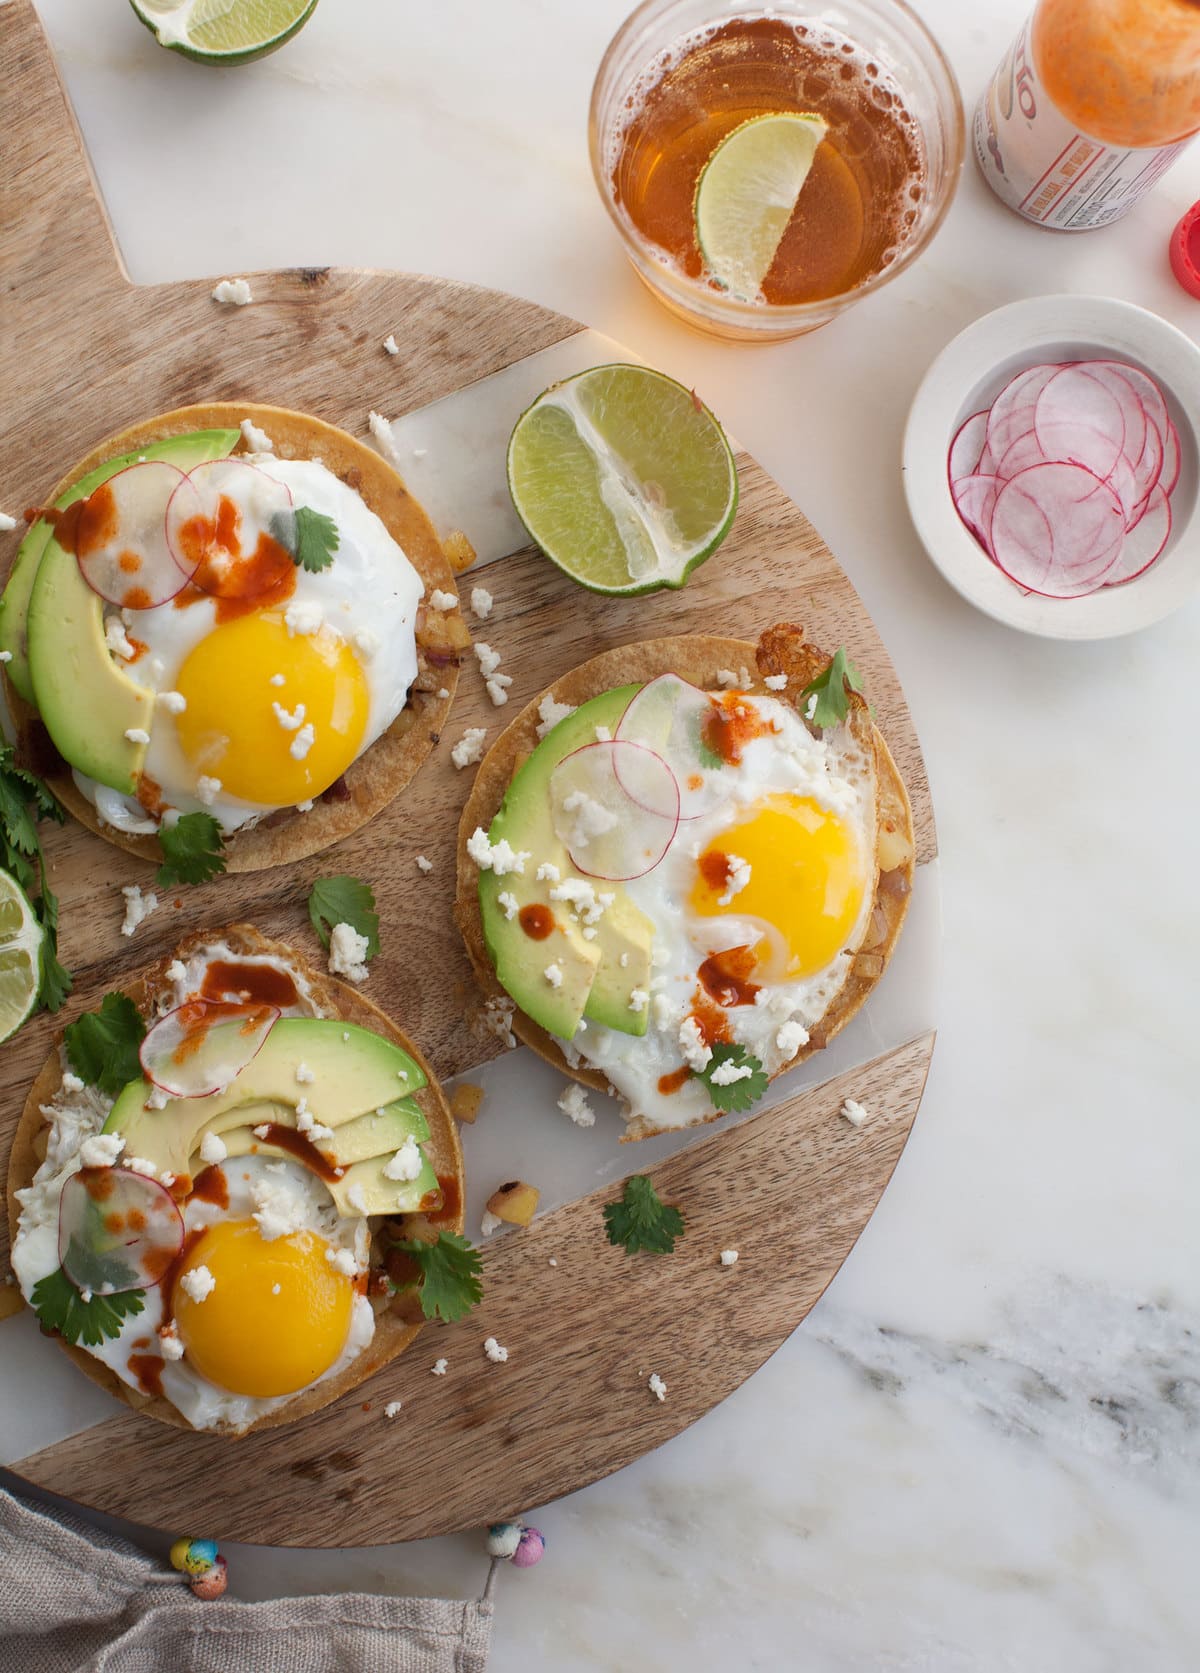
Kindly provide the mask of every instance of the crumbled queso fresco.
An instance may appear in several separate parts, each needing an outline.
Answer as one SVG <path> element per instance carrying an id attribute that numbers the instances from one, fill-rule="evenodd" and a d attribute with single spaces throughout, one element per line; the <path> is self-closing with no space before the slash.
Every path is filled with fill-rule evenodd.
<path id="1" fill-rule="evenodd" d="M 131 937 L 141 924 L 156 910 L 158 903 L 157 895 L 153 893 L 144 893 L 138 885 L 128 885 L 121 888 L 125 903 L 125 914 L 121 929 L 122 936 Z"/>
<path id="2" fill-rule="evenodd" d="M 477 763 L 482 759 L 484 751 L 484 742 L 486 738 L 486 728 L 467 728 L 458 742 L 452 747 L 451 758 L 453 765 L 460 770 Z"/>
<path id="3" fill-rule="evenodd" d="M 331 974 L 342 976 L 356 984 L 366 980 L 369 973 L 367 963 L 369 943 L 368 938 L 357 931 L 350 924 L 342 922 L 335 925 L 331 931 L 328 958 L 328 967 Z"/>

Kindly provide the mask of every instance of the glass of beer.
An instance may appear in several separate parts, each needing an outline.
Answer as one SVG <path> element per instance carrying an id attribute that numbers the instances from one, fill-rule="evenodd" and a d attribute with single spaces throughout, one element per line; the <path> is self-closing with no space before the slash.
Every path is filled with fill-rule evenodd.
<path id="1" fill-rule="evenodd" d="M 594 85 L 589 122 L 590 157 L 597 186 L 639 277 L 666 306 L 690 324 L 716 336 L 748 342 L 773 342 L 813 330 L 902 272 L 929 243 L 950 206 L 965 148 L 962 104 L 954 75 L 934 38 L 902 0 L 784 0 L 762 7 L 711 0 L 648 0 L 625 21 L 607 49 Z M 772 124 L 765 161 L 736 136 L 745 161 L 723 171 L 721 227 L 739 226 L 738 195 L 775 197 L 767 225 L 782 229 L 767 268 L 753 283 L 730 283 L 729 269 L 703 250 L 696 226 L 706 224 L 698 192 L 719 147 L 750 123 L 783 116 Z M 795 145 L 801 115 L 819 138 L 794 201 L 772 165 L 772 139 Z"/>

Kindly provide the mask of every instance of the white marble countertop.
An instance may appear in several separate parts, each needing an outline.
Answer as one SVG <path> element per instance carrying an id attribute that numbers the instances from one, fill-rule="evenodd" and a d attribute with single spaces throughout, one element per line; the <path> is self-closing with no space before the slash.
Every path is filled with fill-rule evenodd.
<path id="1" fill-rule="evenodd" d="M 1074 647 L 1025 639 L 980 617 L 943 584 L 921 551 L 903 505 L 898 459 L 905 412 L 928 361 L 964 324 L 998 304 L 1039 291 L 1107 292 L 1145 305 L 1197 336 L 1200 308 L 1173 285 L 1164 250 L 1173 220 L 1200 191 L 1200 149 L 1121 224 L 1079 237 L 1035 231 L 1000 208 L 968 164 L 954 209 L 931 251 L 890 287 L 818 334 L 772 350 L 738 349 L 694 337 L 651 302 L 626 265 L 589 178 L 584 123 L 592 74 L 627 2 L 325 0 L 295 42 L 258 66 L 216 75 L 160 51 L 120 3 L 39 0 L 132 276 L 145 281 L 295 264 L 340 263 L 441 273 L 525 294 L 598 327 L 700 391 L 812 518 L 864 596 L 903 679 L 926 750 L 941 835 L 946 981 L 933 1072 L 914 1134 L 880 1209 L 820 1306 L 762 1372 L 691 1431 L 613 1478 L 533 1515 L 550 1547 L 537 1571 L 502 1575 L 492 1666 L 500 1673 L 632 1668 L 928 1669 L 938 1673 L 1183 1673 L 1200 1659 L 1200 1462 L 1200 1239 L 1196 949 L 1200 604 L 1134 639 Z M 481 1542 L 465 1537 L 350 1553 L 300 1553 L 229 1547 L 233 1591 L 246 1597 L 352 1587 L 469 1596 L 483 1581 Z M 917 0 L 947 49 L 970 107 L 1020 20 L 1026 0 Z"/>

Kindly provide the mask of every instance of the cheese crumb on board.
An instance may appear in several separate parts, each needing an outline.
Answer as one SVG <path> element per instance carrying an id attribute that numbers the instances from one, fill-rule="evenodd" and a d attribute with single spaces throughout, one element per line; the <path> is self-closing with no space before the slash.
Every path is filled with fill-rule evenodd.
<path id="1" fill-rule="evenodd" d="M 244 278 L 224 279 L 215 286 L 211 294 L 212 300 L 218 303 L 235 306 L 244 306 L 253 300 L 251 288 L 248 281 Z"/>
<path id="2" fill-rule="evenodd" d="M 477 763 L 482 759 L 484 751 L 484 742 L 486 738 L 486 728 L 467 728 L 458 742 L 452 747 L 451 758 L 453 765 L 460 770 Z"/>
<path id="3" fill-rule="evenodd" d="M 867 1109 L 859 1102 L 848 1097 L 842 1105 L 840 1113 L 851 1125 L 857 1127 L 863 1125 L 868 1115 Z"/>
<path id="4" fill-rule="evenodd" d="M 125 914 L 121 929 L 122 935 L 128 937 L 133 935 L 137 929 L 158 907 L 158 896 L 153 893 L 144 893 L 138 885 L 128 885 L 121 888 L 125 903 Z"/>
<path id="5" fill-rule="evenodd" d="M 486 1358 L 493 1363 L 505 1363 L 509 1357 L 509 1352 L 507 1348 L 499 1344 L 495 1337 L 490 1337 L 484 1340 L 483 1348 Z"/>
<path id="6" fill-rule="evenodd" d="M 657 1373 L 652 1373 L 648 1380 L 648 1388 L 658 1402 L 664 1402 L 667 1394 L 667 1385 Z"/>

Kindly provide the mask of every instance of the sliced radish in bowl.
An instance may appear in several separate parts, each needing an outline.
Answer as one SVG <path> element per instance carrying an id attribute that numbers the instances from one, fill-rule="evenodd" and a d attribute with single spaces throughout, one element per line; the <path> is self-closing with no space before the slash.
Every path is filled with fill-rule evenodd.
<path id="1" fill-rule="evenodd" d="M 1131 580 L 1146 570 L 1161 553 L 1170 535 L 1172 520 L 1169 498 L 1160 484 L 1156 484 L 1136 525 L 1128 531 L 1119 559 L 1105 575 L 1103 584 L 1107 586 L 1117 585 Z"/>
<path id="2" fill-rule="evenodd" d="M 1092 472 L 1079 464 L 1056 462 L 1034 466 L 1011 479 L 998 493 L 992 520 L 992 544 L 995 561 L 1017 584 L 1049 597 L 1073 597 L 1094 589 L 1119 559 L 1125 535 L 1123 507 L 1114 491 Z"/>
<path id="3" fill-rule="evenodd" d="M 68 1278 L 80 1289 L 100 1293 L 116 1293 L 158 1285 L 182 1246 L 185 1225 L 171 1193 L 156 1180 L 122 1167 L 84 1168 L 68 1177 L 59 1199 L 58 1258 Z"/>
<path id="4" fill-rule="evenodd" d="M 987 441 L 994 461 L 998 461 L 1017 438 L 1032 427 L 1037 398 L 1044 387 L 1061 368 L 1058 364 L 1033 366 L 1013 377 L 996 398 L 988 412 Z"/>
<path id="5" fill-rule="evenodd" d="M 549 787 L 553 824 L 575 867 L 585 875 L 611 881 L 631 880 L 653 870 L 666 855 L 679 825 L 679 784 L 664 758 L 641 743 L 617 738 L 587 745 L 565 757 L 552 772 Z"/>
<path id="6" fill-rule="evenodd" d="M 676 781 L 679 820 L 687 821 L 708 813 L 723 800 L 724 793 L 717 775 L 724 765 L 705 744 L 703 730 L 715 709 L 710 695 L 669 672 L 650 681 L 631 700 L 617 727 L 615 737 L 620 740 L 644 744 L 664 759 Z M 669 814 L 669 804 L 652 810 Z"/>
<path id="7" fill-rule="evenodd" d="M 965 477 L 980 469 L 981 459 L 987 440 L 988 412 L 984 410 L 969 416 L 960 427 L 951 445 L 948 463 L 948 470 L 951 481 Z"/>
<path id="8" fill-rule="evenodd" d="M 188 577 L 175 562 L 164 532 L 165 509 L 181 483 L 186 481 L 185 473 L 166 462 L 146 460 L 124 468 L 93 492 L 81 509 L 76 539 L 76 559 L 81 574 L 90 589 L 109 603 L 128 609 L 150 609 L 171 599 L 185 586 Z"/>
<path id="9" fill-rule="evenodd" d="M 1046 384 L 1037 398 L 1033 425 L 1046 459 L 1083 466 L 1101 479 L 1108 477 L 1124 449 L 1125 425 L 1121 402 L 1080 364 L 1061 368 Z"/>
<path id="10" fill-rule="evenodd" d="M 144 1076 L 171 1097 L 185 1099 L 206 1096 L 226 1088 L 257 1054 L 281 1013 L 278 1007 L 192 999 L 155 1022 L 144 1037 L 139 1054 Z"/>
<path id="11" fill-rule="evenodd" d="M 177 564 L 200 590 L 220 598 L 245 598 L 271 590 L 292 568 L 292 557 L 272 531 L 272 524 L 291 511 L 293 500 L 288 487 L 244 458 L 230 457 L 206 462 L 194 468 L 172 496 L 166 508 L 166 537 Z"/>

